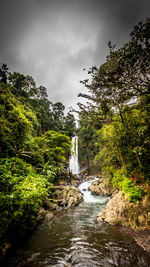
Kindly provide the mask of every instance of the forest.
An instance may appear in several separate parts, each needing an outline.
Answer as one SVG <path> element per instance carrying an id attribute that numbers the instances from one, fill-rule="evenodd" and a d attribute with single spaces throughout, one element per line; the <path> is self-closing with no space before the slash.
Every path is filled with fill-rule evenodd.
<path id="1" fill-rule="evenodd" d="M 134 27 L 130 35 L 130 40 L 117 50 L 115 45 L 109 42 L 109 54 L 103 64 L 98 67 L 94 66 L 87 70 L 87 79 L 79 82 L 84 86 L 85 92 L 80 93 L 79 97 L 86 99 L 87 103 L 78 102 L 78 129 L 76 125 L 74 116 L 71 111 L 65 116 L 65 106 L 61 102 L 53 103 L 48 99 L 47 90 L 44 86 L 37 86 L 32 76 L 10 71 L 5 62 L 0 65 L 0 218 L 0 239 L 3 240 L 6 233 L 8 234 L 18 228 L 18 231 L 29 227 L 36 218 L 38 209 L 49 195 L 53 185 L 67 168 L 71 149 L 71 137 L 77 134 L 79 138 L 79 157 L 80 165 L 86 174 L 96 174 L 100 173 L 107 176 L 111 185 L 127 194 L 131 203 L 141 200 L 146 193 L 150 194 L 149 189 L 150 179 L 150 59 L 150 18 Z"/>
<path id="2" fill-rule="evenodd" d="M 79 101 L 78 105 L 80 109 L 79 114 L 79 127 L 78 132 L 80 143 L 80 160 L 83 166 L 88 166 L 88 172 L 102 172 L 110 177 L 110 183 L 115 187 L 129 194 L 130 201 L 135 201 L 141 199 L 145 193 L 144 188 L 149 184 L 150 178 L 150 87 L 150 18 L 134 27 L 130 35 L 130 39 L 124 46 L 117 50 L 114 45 L 110 42 L 108 44 L 110 52 L 105 63 L 98 68 L 95 66 L 91 67 L 88 71 L 89 78 L 80 82 L 85 86 L 86 92 L 78 95 L 88 100 L 87 105 L 83 105 Z"/>
<path id="3" fill-rule="evenodd" d="M 3 242 L 5 234 L 8 235 L 17 229 L 21 231 L 25 228 L 29 228 L 36 217 L 38 209 L 50 193 L 52 185 L 64 171 L 68 165 L 71 143 L 70 139 L 75 130 L 75 122 L 74 117 L 69 111 L 67 115 L 63 114 L 65 108 L 63 104 L 59 102 L 54 104 L 48 100 L 47 91 L 44 86 L 37 87 L 33 77 L 15 72 L 11 73 L 6 64 L 2 63 L 0 69 L 0 218 L 0 238 Z"/>

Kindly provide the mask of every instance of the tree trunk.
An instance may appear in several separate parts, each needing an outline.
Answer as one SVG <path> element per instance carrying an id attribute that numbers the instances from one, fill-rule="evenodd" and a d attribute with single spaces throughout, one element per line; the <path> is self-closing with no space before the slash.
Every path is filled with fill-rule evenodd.
<path id="1" fill-rule="evenodd" d="M 90 162 L 89 153 L 88 144 L 86 144 L 86 152 L 87 164 L 88 176 L 90 173 Z"/>
<path id="2" fill-rule="evenodd" d="M 90 173 L 90 162 L 88 154 L 87 155 L 87 164 L 88 176 Z"/>
<path id="3" fill-rule="evenodd" d="M 136 155 L 137 161 L 140 167 L 142 167 L 142 164 L 139 156 L 137 152 L 136 151 Z"/>

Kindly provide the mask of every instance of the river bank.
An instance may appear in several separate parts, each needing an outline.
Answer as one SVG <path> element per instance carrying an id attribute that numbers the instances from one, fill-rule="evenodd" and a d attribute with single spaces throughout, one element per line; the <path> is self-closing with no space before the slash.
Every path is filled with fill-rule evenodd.
<path id="1" fill-rule="evenodd" d="M 88 188 L 91 182 L 88 177 L 87 181 L 81 183 L 79 187 L 83 195 L 84 201 L 79 204 L 76 208 L 70 209 L 65 209 L 54 217 L 50 222 L 43 225 L 36 230 L 28 242 L 17 250 L 17 251 L 4 266 L 13 267 L 20 266 L 18 267 L 56 266 L 60 267 L 73 266 L 85 267 L 102 266 L 104 267 L 109 266 L 120 266 L 124 267 L 126 266 L 147 267 L 150 260 L 150 257 L 138 246 L 136 244 L 132 237 L 122 232 L 120 226 L 114 226 L 102 223 L 101 226 L 95 222 L 96 215 L 100 209 L 103 210 L 110 197 L 106 196 L 96 196 L 92 195 Z"/>
<path id="2" fill-rule="evenodd" d="M 122 192 L 115 189 L 110 185 L 109 181 L 106 177 L 93 182 L 89 188 L 93 194 L 98 195 L 108 195 L 112 197 L 108 202 L 105 208 L 98 213 L 96 219 L 98 223 L 102 222 L 104 223 L 108 223 L 112 225 L 120 225 L 122 229 L 127 235 L 131 235 L 137 243 L 140 246 L 146 251 L 150 254 L 150 219 L 149 215 L 150 207 L 150 203 L 149 194 L 146 194 L 142 200 L 134 203 L 130 203 L 127 196 L 123 196 Z"/>
<path id="3" fill-rule="evenodd" d="M 77 187 L 82 181 L 81 177 L 74 175 L 69 175 L 63 178 L 58 179 L 58 183 L 52 186 L 48 199 L 47 197 L 40 206 L 35 217 L 29 221 L 25 221 L 19 224 L 10 224 L 6 230 L 1 234 L 0 251 L 0 263 L 7 257 L 8 253 L 10 253 L 20 246 L 27 239 L 28 239 L 40 225 L 49 223 L 52 219 L 63 211 L 76 206 L 83 201 L 83 197 L 80 191 Z"/>
<path id="4" fill-rule="evenodd" d="M 41 242 L 41 236 L 40 240 L 36 240 L 36 245 L 38 247 L 45 246 L 44 243 L 48 241 L 53 244 L 49 244 L 52 250 L 55 236 L 57 241 L 55 245 L 57 247 L 62 242 L 57 239 L 58 235 L 61 241 L 63 235 L 63 246 L 66 246 L 65 242 L 68 235 L 70 236 L 75 230 L 77 237 L 72 237 L 73 240 L 83 235 L 77 231 L 81 228 L 82 233 L 86 220 L 86 227 L 88 227 L 90 241 L 88 247 L 89 255 L 91 255 L 90 248 L 94 238 L 95 240 L 94 247 L 99 245 L 98 253 L 108 246 L 108 252 L 110 248 L 113 251 L 111 260 L 113 264 L 120 264 L 121 261 L 126 262 L 125 257 L 127 257 L 125 250 L 129 250 L 130 256 L 126 263 L 132 263 L 132 257 L 134 254 L 134 265 L 137 251 L 140 256 L 139 261 L 140 263 L 144 255 L 144 261 L 147 261 L 148 254 L 144 254 L 143 249 L 149 253 L 149 230 L 144 230 L 134 231 L 131 227 L 123 226 L 117 222 L 111 223 L 104 220 L 99 220 L 99 224 L 95 224 L 95 218 L 100 210 L 100 213 L 107 212 L 107 208 L 109 204 L 118 192 L 114 191 L 110 192 L 110 187 L 108 187 L 106 183 L 102 185 L 102 181 L 97 176 L 96 181 L 94 176 L 78 177 L 78 178 L 74 176 L 71 183 L 77 186 L 80 184 L 79 189 L 73 186 L 66 181 L 61 179 L 54 187 L 53 195 L 53 199 L 42 207 L 39 211 L 34 231 L 30 231 L 30 239 L 28 234 L 27 237 L 27 244 L 31 240 L 44 229 L 49 232 L 49 226 L 51 230 L 51 226 L 56 223 L 60 226 L 55 228 L 54 235 L 50 238 L 44 233 L 45 242 L 39 245 L 37 242 Z M 28 255 L 29 259 L 31 259 L 32 265 L 30 265 L 26 258 L 26 265 L 16 265 L 18 262 L 13 263 L 14 265 L 1 265 L 3 266 L 36 266 L 37 262 L 35 258 L 35 263 L 33 263 L 35 253 L 40 253 L 34 248 L 33 256 Z M 86 230 L 86 234 L 81 242 L 73 245 L 72 250 L 75 245 L 78 251 L 82 241 L 84 245 L 83 248 L 85 251 L 86 242 L 87 228 Z M 100 185 L 101 190 L 99 196 L 97 191 L 96 196 L 90 192 L 90 188 L 94 189 L 96 185 Z M 65 220 L 65 233 L 58 233 L 64 226 L 64 218 Z M 123 256 L 115 251 L 117 245 L 117 251 L 123 251 Z M 20 242 L 18 247 L 24 247 L 23 243 Z M 106 244 L 101 241 L 107 239 Z M 17 260 L 22 261 L 22 256 Z M 140 246 L 136 247 L 135 242 Z M 58 266 L 68 266 L 64 264 Z M 116 259 L 113 258 L 117 253 Z M 71 207 L 76 207 L 75 209 L 71 209 Z M 125 241 L 119 242 L 120 239 Z M 98 261 L 100 260 L 101 256 L 99 256 Z M 94 265 L 86 265 L 90 267 Z M 65 263 L 68 264 L 68 259 Z M 138 265 L 143 266 L 149 266 L 147 265 Z M 86 180 L 84 183 L 82 179 Z M 84 197 L 84 203 L 82 201 Z M 78 205 L 80 201 L 81 205 Z M 72 205 L 68 204 L 72 202 Z M 53 256 L 57 258 L 55 254 Z M 92 251 L 94 258 L 94 250 L 93 253 Z M 102 242 L 102 244 L 98 243 Z"/>

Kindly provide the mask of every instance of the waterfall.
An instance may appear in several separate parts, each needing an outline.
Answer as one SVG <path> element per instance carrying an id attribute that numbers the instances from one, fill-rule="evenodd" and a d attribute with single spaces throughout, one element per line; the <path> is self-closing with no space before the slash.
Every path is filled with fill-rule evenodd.
<path id="1" fill-rule="evenodd" d="M 78 154 L 78 136 L 74 136 L 76 137 L 72 137 L 72 143 L 71 156 L 69 162 L 69 169 L 73 174 L 77 174 L 79 173 L 79 169 Z"/>

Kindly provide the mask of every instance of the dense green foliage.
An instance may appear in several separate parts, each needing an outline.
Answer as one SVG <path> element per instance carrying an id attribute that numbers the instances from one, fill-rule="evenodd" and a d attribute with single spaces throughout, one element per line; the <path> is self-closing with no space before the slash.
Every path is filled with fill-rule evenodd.
<path id="1" fill-rule="evenodd" d="M 95 156 L 98 151 L 97 136 L 97 131 L 101 126 L 101 114 L 99 114 L 92 109 L 91 110 L 87 110 L 84 106 L 80 106 L 81 110 L 79 115 L 80 121 L 80 126 L 78 130 L 79 140 L 79 157 L 81 165 L 81 166 L 85 167 L 87 164 L 88 173 L 90 169 L 91 168 L 92 162 Z"/>
<path id="2" fill-rule="evenodd" d="M 130 200 L 133 201 L 142 198 L 143 192 L 138 186 L 142 182 L 150 181 L 150 169 L 149 165 L 150 159 L 150 46 L 149 42 L 150 34 L 150 18 L 144 22 L 140 22 L 132 31 L 130 41 L 121 48 L 115 51 L 113 47 L 109 41 L 110 53 L 105 62 L 98 68 L 93 66 L 88 72 L 91 78 L 80 82 L 88 89 L 88 94 L 80 94 L 79 96 L 86 98 L 90 100 L 86 107 L 80 104 L 79 121 L 79 133 L 81 144 L 88 137 L 88 147 L 90 147 L 90 152 L 81 148 L 84 155 L 92 161 L 94 155 L 94 162 L 100 169 L 111 177 L 112 184 L 123 190 L 124 193 L 129 193 Z M 91 118 L 89 123 L 84 122 L 87 117 Z M 99 120 L 99 124 L 95 124 L 95 118 Z M 87 165 L 89 169 L 88 161 Z M 121 170 L 124 170 L 123 174 Z"/>
<path id="3" fill-rule="evenodd" d="M 114 187 L 123 191 L 123 194 L 128 194 L 129 200 L 132 202 L 134 202 L 138 200 L 141 200 L 144 194 L 144 190 L 136 185 L 135 182 L 136 182 L 133 176 L 131 179 L 128 174 L 127 169 L 125 167 L 121 167 L 123 168 L 117 170 L 113 175 L 111 181 L 111 183 Z"/>
<path id="4" fill-rule="evenodd" d="M 27 220 L 31 220 L 33 219 L 39 205 L 42 201 L 48 194 L 48 189 L 49 191 L 51 185 L 48 180 L 46 176 L 37 174 L 30 165 L 25 162 L 22 159 L 16 158 L 7 159 L 3 158 L 0 162 L 1 166 L 0 167 L 1 182 L 0 203 L 0 207 L 1 222 L 0 227 L 5 227 L 13 221 L 15 223 L 19 222 L 20 224 Z"/>
<path id="5" fill-rule="evenodd" d="M 54 104 L 48 100 L 46 88 L 42 86 L 37 87 L 32 77 L 17 73 L 10 73 L 6 64 L 2 64 L 0 68 L 0 215 L 1 219 L 0 226 L 0 236 L 7 234 L 13 226 L 20 227 L 30 224 L 34 219 L 40 206 L 50 193 L 52 184 L 58 180 L 58 176 L 64 171 L 68 163 L 71 142 L 70 137 L 75 133 L 75 123 L 74 116 L 69 112 L 65 117 L 64 112 L 65 106 L 59 102 Z M 6 238 L 3 236 L 2 240 Z"/>

